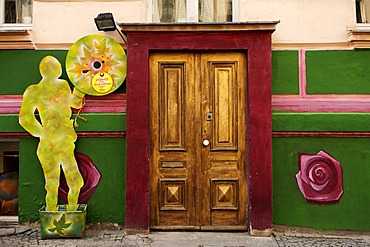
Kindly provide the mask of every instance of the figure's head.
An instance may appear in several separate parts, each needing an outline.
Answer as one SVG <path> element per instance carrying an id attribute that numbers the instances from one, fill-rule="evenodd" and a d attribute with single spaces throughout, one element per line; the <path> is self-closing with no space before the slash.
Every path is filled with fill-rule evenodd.
<path id="1" fill-rule="evenodd" d="M 40 63 L 39 68 L 41 76 L 45 78 L 51 78 L 49 77 L 57 78 L 61 76 L 62 74 L 62 68 L 60 63 L 55 57 L 51 56 L 47 56 L 43 58 Z"/>

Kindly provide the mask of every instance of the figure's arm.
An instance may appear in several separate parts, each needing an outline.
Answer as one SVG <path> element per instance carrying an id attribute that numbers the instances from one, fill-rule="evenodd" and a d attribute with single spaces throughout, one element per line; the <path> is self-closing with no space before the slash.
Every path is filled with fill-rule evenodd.
<path id="1" fill-rule="evenodd" d="M 36 118 L 35 116 L 35 112 L 37 108 L 36 103 L 36 99 L 31 98 L 33 97 L 32 93 L 30 89 L 27 89 L 24 94 L 22 103 L 19 114 L 19 124 L 28 132 L 33 136 L 37 137 L 41 137 L 43 132 L 43 128 L 42 126 Z"/>
<path id="2" fill-rule="evenodd" d="M 82 107 L 83 99 L 85 95 L 84 93 L 75 88 L 74 88 L 71 96 L 70 105 L 71 107 L 77 109 L 81 109 Z"/>

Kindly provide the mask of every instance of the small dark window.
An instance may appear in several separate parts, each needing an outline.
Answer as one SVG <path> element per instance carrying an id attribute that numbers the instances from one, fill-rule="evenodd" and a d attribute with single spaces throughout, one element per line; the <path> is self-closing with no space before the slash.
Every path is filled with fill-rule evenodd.
<path id="1" fill-rule="evenodd" d="M 16 23 L 16 8 L 15 1 L 11 1 L 7 0 L 5 2 L 5 23 Z"/>
<path id="2" fill-rule="evenodd" d="M 0 216 L 18 216 L 18 196 L 19 174 L 19 158 L 18 141 L 8 141 L 0 138 Z"/>

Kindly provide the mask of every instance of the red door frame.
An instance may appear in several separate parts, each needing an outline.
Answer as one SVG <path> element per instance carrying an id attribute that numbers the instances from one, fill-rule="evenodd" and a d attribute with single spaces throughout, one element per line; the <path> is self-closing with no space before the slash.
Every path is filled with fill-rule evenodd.
<path id="1" fill-rule="evenodd" d="M 275 28 L 277 22 L 257 22 L 252 23 L 235 23 L 217 25 L 195 24 L 119 24 L 123 32 L 127 34 L 128 41 L 127 50 L 128 58 L 127 63 L 127 115 L 126 119 L 127 133 L 126 193 L 126 213 L 125 226 L 126 230 L 145 231 L 150 228 L 149 202 L 149 81 L 149 55 L 151 51 L 187 50 L 192 51 L 238 51 L 245 52 L 248 58 L 247 87 L 249 157 L 248 171 L 249 179 L 249 229 L 252 234 L 270 234 L 272 226 L 272 147 L 271 104 L 271 78 L 272 74 L 271 55 L 271 35 Z"/>

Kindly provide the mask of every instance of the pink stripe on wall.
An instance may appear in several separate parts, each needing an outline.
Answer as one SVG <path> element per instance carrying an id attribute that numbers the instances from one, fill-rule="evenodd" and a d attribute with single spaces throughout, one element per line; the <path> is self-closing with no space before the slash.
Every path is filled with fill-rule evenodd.
<path id="1" fill-rule="evenodd" d="M 302 98 L 306 96 L 306 64 L 305 53 L 305 49 L 300 49 L 299 52 L 299 93 Z"/>
<path id="2" fill-rule="evenodd" d="M 307 95 L 303 97 L 299 95 L 272 95 L 272 110 L 277 110 L 299 112 L 370 112 L 370 95 Z"/>
<path id="3" fill-rule="evenodd" d="M 100 112 L 113 113 L 126 112 L 126 94 L 109 94 L 111 95 L 99 96 L 86 96 L 86 102 L 81 112 L 84 113 L 93 112 L 97 113 Z M 18 114 L 22 103 L 23 95 L 0 95 L 0 114 Z"/>

